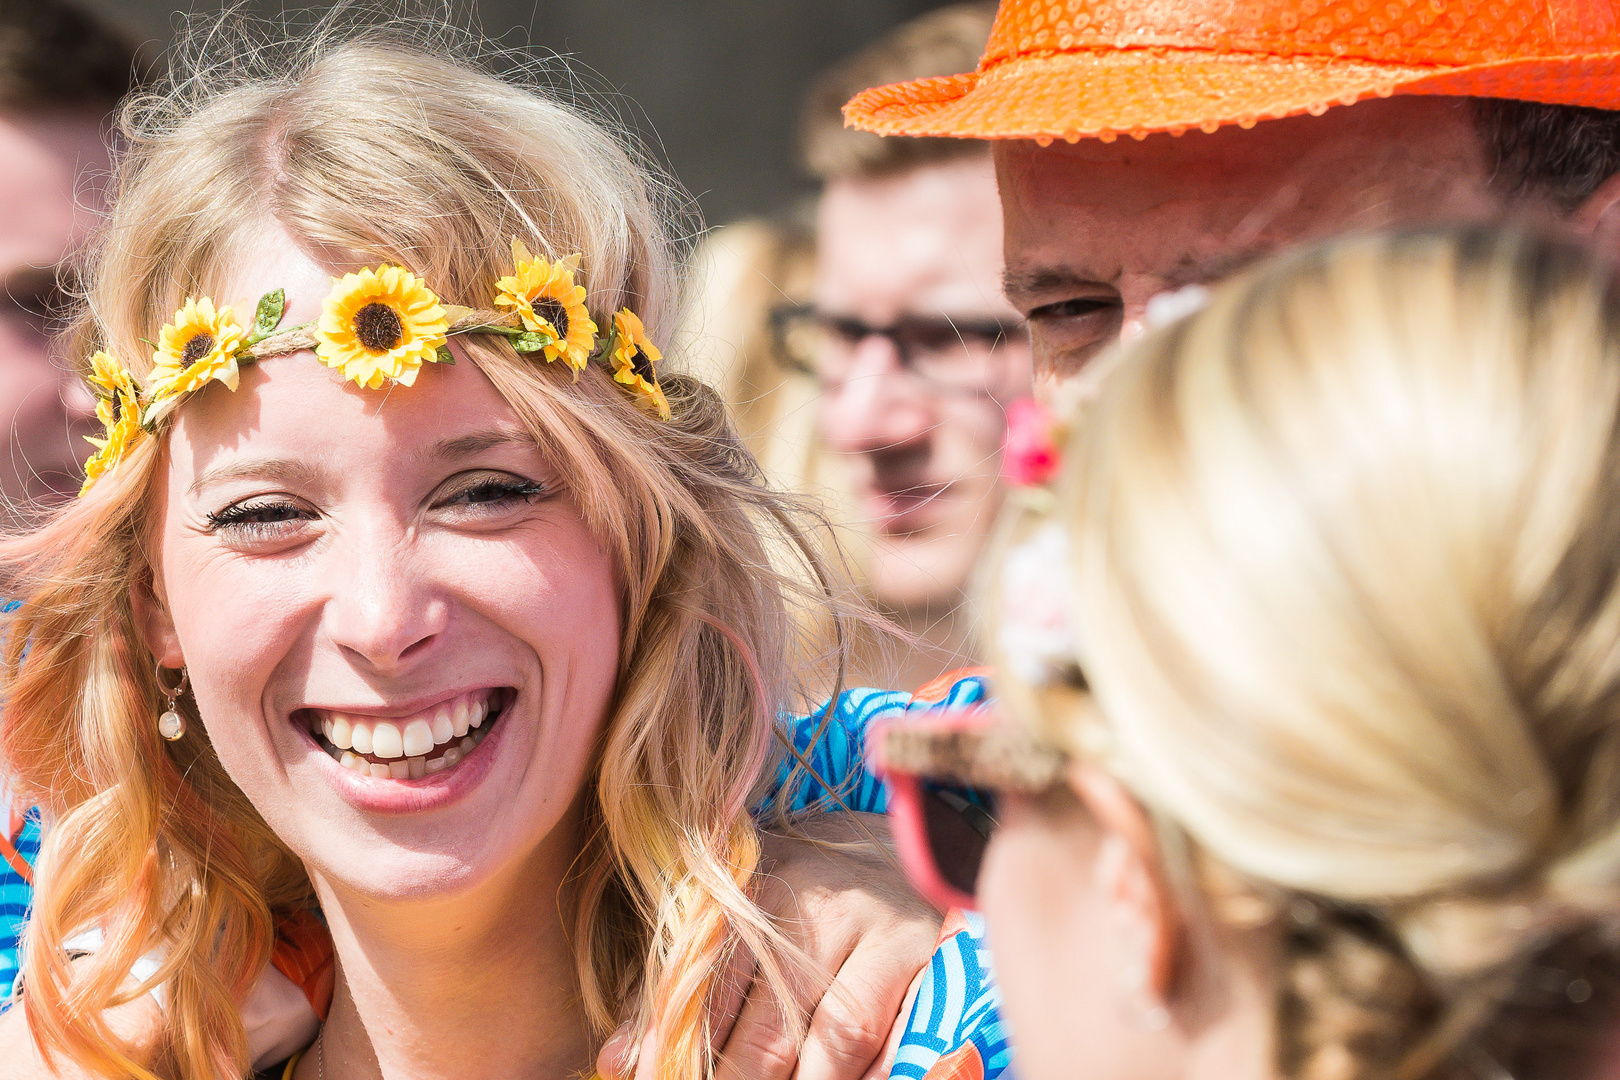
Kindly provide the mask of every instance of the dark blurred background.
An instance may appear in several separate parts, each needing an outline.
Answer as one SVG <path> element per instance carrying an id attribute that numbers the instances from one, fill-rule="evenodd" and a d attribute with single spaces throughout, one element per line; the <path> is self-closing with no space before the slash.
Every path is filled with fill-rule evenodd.
<path id="1" fill-rule="evenodd" d="M 801 99 L 809 80 L 826 65 L 865 44 L 890 27 L 940 5 L 939 0 L 465 0 L 456 7 L 474 15 L 484 35 L 512 48 L 526 43 L 570 57 L 591 89 L 627 99 L 608 103 L 662 157 L 699 204 L 706 222 L 712 225 L 781 207 L 811 186 L 794 162 L 793 147 Z M 208 13 L 225 5 L 188 0 L 84 0 L 159 54 L 179 26 L 176 10 Z M 232 6 L 254 15 L 269 16 L 310 6 L 297 0 L 251 0 Z"/>

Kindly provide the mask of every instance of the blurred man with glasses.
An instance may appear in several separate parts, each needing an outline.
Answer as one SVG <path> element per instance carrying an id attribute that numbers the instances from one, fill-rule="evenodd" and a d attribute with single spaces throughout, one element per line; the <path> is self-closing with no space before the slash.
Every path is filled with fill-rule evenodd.
<path id="1" fill-rule="evenodd" d="M 914 686 L 977 655 L 960 602 L 1001 503 L 1000 460 L 1008 404 L 1031 394 L 1030 351 L 1022 320 L 1001 294 L 1001 211 L 988 146 L 963 140 L 884 140 L 844 128 L 840 107 L 854 91 L 887 79 L 928 74 L 951 52 L 982 49 L 994 8 L 965 5 L 941 10 L 907 25 L 822 77 L 811 97 L 804 132 L 805 159 L 825 185 L 816 212 L 810 303 L 777 307 L 773 320 L 779 357 L 814 380 L 817 436 L 837 462 L 869 541 L 860 565 L 873 598 L 921 641 L 907 651 L 893 685 Z"/>

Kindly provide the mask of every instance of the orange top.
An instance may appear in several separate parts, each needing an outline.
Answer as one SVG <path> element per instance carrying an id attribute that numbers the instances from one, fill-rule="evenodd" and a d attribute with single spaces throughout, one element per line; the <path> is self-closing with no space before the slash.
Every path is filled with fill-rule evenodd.
<path id="1" fill-rule="evenodd" d="M 882 134 L 984 138 L 1104 138 L 1252 123 L 1398 93 L 1509 98 L 1620 110 L 1620 0 L 1002 0 L 985 54 L 975 72 L 864 90 L 844 108 L 849 125 Z"/>

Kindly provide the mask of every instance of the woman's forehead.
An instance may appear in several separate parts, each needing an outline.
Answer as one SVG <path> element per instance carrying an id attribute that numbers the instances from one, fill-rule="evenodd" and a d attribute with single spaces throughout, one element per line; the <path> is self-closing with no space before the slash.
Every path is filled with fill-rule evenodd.
<path id="1" fill-rule="evenodd" d="M 171 437 L 173 467 L 191 476 L 213 470 L 240 458 L 321 458 L 329 461 L 412 466 L 430 462 L 446 446 L 464 447 L 505 442 L 534 446 L 518 415 L 478 367 L 463 355 L 455 365 L 426 364 L 413 385 L 370 390 L 345 381 L 341 372 L 323 366 L 311 350 L 272 358 L 243 369 L 237 391 L 215 384 L 194 395 L 177 414 Z"/>
<path id="2" fill-rule="evenodd" d="M 324 298 L 332 286 L 334 268 L 320 265 L 283 230 L 271 225 L 249 231 L 249 239 L 241 245 L 243 254 L 240 262 L 214 297 L 222 304 L 230 306 L 244 324 L 251 319 L 258 297 L 282 289 L 287 301 L 282 325 L 289 326 L 318 319 Z"/>

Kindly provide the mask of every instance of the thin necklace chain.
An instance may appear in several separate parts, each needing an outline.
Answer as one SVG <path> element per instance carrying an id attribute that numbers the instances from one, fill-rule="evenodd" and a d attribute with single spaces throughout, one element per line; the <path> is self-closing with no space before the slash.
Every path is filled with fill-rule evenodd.
<path id="1" fill-rule="evenodd" d="M 324 1026 L 317 1039 L 318 1080 L 324 1080 Z"/>

